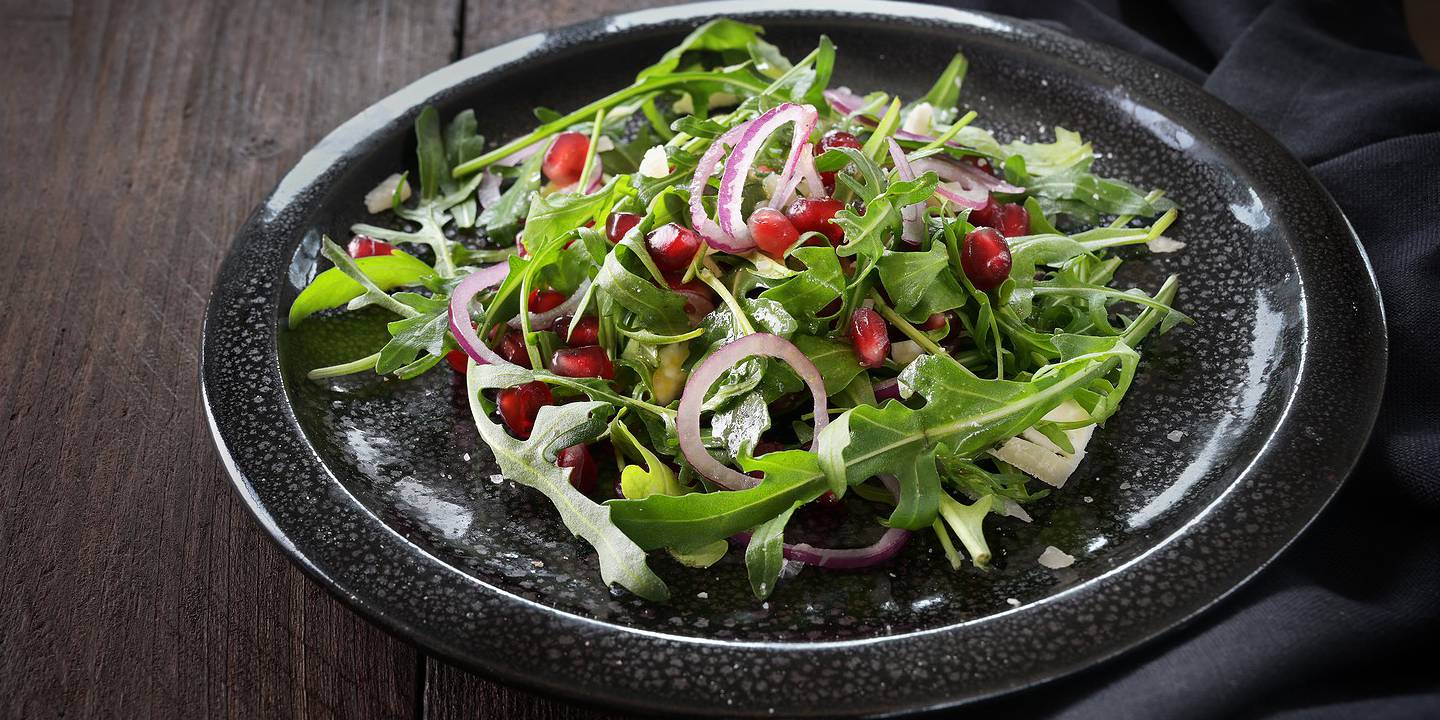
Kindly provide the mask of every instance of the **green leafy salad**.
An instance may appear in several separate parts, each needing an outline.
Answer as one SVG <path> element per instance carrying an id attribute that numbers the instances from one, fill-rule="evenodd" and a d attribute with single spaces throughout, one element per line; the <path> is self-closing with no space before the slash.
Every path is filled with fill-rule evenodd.
<path id="1" fill-rule="evenodd" d="M 365 198 L 377 224 L 356 224 L 348 249 L 325 238 L 322 255 L 333 263 L 300 293 L 289 312 L 292 328 L 315 312 L 377 306 L 394 315 L 387 342 L 376 354 L 309 372 L 313 380 L 363 372 L 409 380 L 443 363 L 463 375 L 475 424 L 505 478 L 545 494 L 564 526 L 594 547 L 602 580 L 654 601 L 669 595 L 650 562 L 706 567 L 733 553 L 743 556 L 754 595 L 768 597 L 788 564 L 845 570 L 886 563 L 909 542 L 937 543 L 953 568 L 990 565 L 985 525 L 1031 521 L 1024 507 L 1064 484 L 1080 463 L 1094 428 L 1115 413 L 1135 374 L 1142 340 L 1188 319 L 1174 308 L 1176 277 L 1150 290 L 1114 286 L 1119 247 L 1170 249 L 1180 244 L 1161 236 L 1177 214 L 1162 194 L 1094 174 L 1095 153 L 1079 134 L 1056 127 L 1053 142 L 1004 141 L 980 127 L 960 99 L 967 61 L 958 53 L 920 98 L 830 87 L 837 52 L 827 37 L 803 59 L 791 62 L 752 25 L 721 19 L 701 26 L 626 87 L 569 112 L 538 108 L 535 130 L 501 145 L 487 144 L 471 110 L 444 123 L 432 107 L 418 114 L 415 172 L 390 177 Z M 877 520 L 869 546 L 833 547 L 785 541 L 791 517 L 855 503 Z"/>

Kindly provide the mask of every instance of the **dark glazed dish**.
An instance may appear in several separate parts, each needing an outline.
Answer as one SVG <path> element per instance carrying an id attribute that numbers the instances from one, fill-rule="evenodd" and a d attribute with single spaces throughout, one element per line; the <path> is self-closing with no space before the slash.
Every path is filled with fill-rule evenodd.
<path id="1" fill-rule="evenodd" d="M 1017 21 L 924 6 L 856 2 L 835 10 L 772 12 L 758 4 L 714 3 L 628 15 L 516 41 L 440 70 L 360 114 L 311 151 L 242 229 L 221 272 L 206 319 L 203 386 L 218 445 L 246 501 L 294 560 L 343 599 L 396 632 L 491 676 L 590 701 L 662 711 L 768 714 L 874 714 L 943 706 L 1024 687 L 1098 662 L 1179 624 L 1232 590 L 1282 550 L 1321 511 L 1357 458 L 1375 414 L 1384 368 L 1384 323 L 1369 267 L 1342 215 L 1308 173 L 1267 135 L 1193 86 L 1142 61 Z M 933 542 L 914 542 L 888 567 L 850 573 L 801 572 L 762 605 L 749 595 L 741 563 L 728 561 L 701 572 L 652 562 L 674 595 L 661 605 L 607 590 L 594 571 L 593 551 L 564 532 L 544 498 L 510 483 L 490 481 L 496 469 L 469 416 L 462 379 L 440 372 L 402 383 L 363 376 L 321 385 L 304 380 L 305 369 L 355 356 L 338 342 L 288 333 L 284 318 L 292 298 L 315 271 L 320 234 L 340 237 L 364 213 L 358 198 L 413 155 L 412 122 L 422 106 L 433 103 L 444 116 L 476 107 L 486 136 L 504 140 L 527 129 L 533 105 L 567 109 L 630 79 L 638 58 L 656 57 L 700 21 L 718 14 L 764 24 L 770 41 L 793 53 L 827 33 L 842 50 L 836 83 L 919 94 L 960 45 L 972 61 L 966 99 L 997 134 L 1016 135 L 1056 124 L 1081 129 L 1101 154 L 1105 171 L 1148 186 L 1164 185 L 1186 213 L 1176 231 L 1188 247 L 1127 266 L 1132 284 L 1153 287 L 1170 271 L 1186 278 L 1179 303 L 1199 324 L 1151 343 L 1128 401 L 1092 444 L 1090 457 L 1064 490 L 1031 507 L 1036 523 L 993 530 L 996 571 L 949 571 Z M 1078 556 L 1074 566 L 1050 571 L 1034 561 L 1048 544 Z"/>

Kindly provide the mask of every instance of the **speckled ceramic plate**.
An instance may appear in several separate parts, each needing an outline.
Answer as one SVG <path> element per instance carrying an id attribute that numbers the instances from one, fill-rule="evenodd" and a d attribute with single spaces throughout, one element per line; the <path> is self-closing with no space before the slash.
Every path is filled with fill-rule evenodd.
<path id="1" fill-rule="evenodd" d="M 485 674 L 555 694 L 628 708 L 722 714 L 882 714 L 950 705 L 1030 686 L 1109 658 L 1191 618 L 1259 571 L 1305 528 L 1334 494 L 1363 446 L 1377 408 L 1385 359 L 1384 320 L 1368 264 L 1343 216 L 1313 178 L 1269 136 L 1200 89 L 1139 59 L 1025 23 L 929 6 L 831 1 L 805 9 L 772 10 L 769 3 L 711 3 L 632 14 L 514 41 L 437 71 L 358 115 L 310 151 L 239 232 L 211 298 L 203 340 L 203 389 L 220 453 L 257 518 L 298 564 L 342 599 L 386 628 Z M 422 104 L 436 104 L 445 116 L 474 106 L 489 138 L 511 138 L 532 123 L 532 107 L 570 108 L 621 84 L 701 20 L 721 13 L 764 23 L 768 38 L 796 57 L 827 32 L 840 47 L 837 83 L 916 95 L 959 46 L 972 60 L 964 96 L 989 127 L 1015 137 L 1057 124 L 1080 130 L 1099 149 L 1103 172 L 1169 190 L 1185 211 L 1173 235 L 1187 244 L 1182 251 L 1127 263 L 1128 282 L 1152 288 L 1166 272 L 1184 275 L 1179 305 L 1199 321 L 1148 346 L 1136 387 L 1093 444 L 1092 455 L 1064 490 L 1032 506 L 1034 524 L 993 520 L 994 572 L 950 571 L 932 540 L 920 539 L 887 567 L 861 572 L 803 571 L 762 604 L 752 599 L 738 558 L 695 572 L 658 557 L 651 562 L 675 593 L 660 605 L 606 590 L 588 548 L 565 533 L 540 495 L 491 477 L 496 470 L 465 409 L 462 382 L 443 368 L 409 383 L 362 377 L 327 383 L 306 382 L 303 369 L 368 354 L 376 318 L 319 319 L 292 333 L 283 322 L 290 300 L 315 272 L 319 235 L 343 236 L 363 214 L 360 197 L 380 179 L 412 161 L 411 123 Z M 1074 566 L 1053 572 L 1035 563 L 1047 544 L 1076 555 Z"/>

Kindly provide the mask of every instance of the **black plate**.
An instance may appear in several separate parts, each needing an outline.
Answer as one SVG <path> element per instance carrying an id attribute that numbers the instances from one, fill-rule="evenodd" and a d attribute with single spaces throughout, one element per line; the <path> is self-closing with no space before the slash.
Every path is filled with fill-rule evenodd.
<path id="1" fill-rule="evenodd" d="M 203 334 L 203 386 L 217 445 L 254 515 L 299 565 L 345 601 L 397 634 L 491 676 L 586 701 L 664 711 L 833 715 L 886 713 L 954 704 L 1035 684 L 1111 657 L 1191 618 L 1256 573 L 1304 529 L 1334 494 L 1365 443 L 1383 382 L 1385 335 L 1377 288 L 1346 219 L 1306 170 L 1260 129 L 1187 82 L 1144 61 L 1022 22 L 928 6 L 846 1 L 815 10 L 769 10 L 759 3 L 713 3 L 632 14 L 517 40 L 431 74 L 347 122 L 307 154 L 240 231 L 219 275 Z M 951 572 L 930 539 L 916 541 L 888 568 L 850 574 L 808 570 L 786 581 L 766 605 L 751 598 L 738 560 L 695 572 L 657 556 L 651 563 L 676 593 L 668 604 L 650 604 L 601 586 L 591 551 L 565 533 L 539 494 L 491 478 L 495 469 L 464 408 L 462 383 L 444 368 L 410 383 L 358 377 L 321 385 L 303 379 L 305 368 L 369 353 L 346 334 L 359 320 L 316 321 L 294 334 L 283 327 L 289 302 L 315 271 L 319 234 L 343 237 L 363 213 L 360 198 L 375 182 L 412 161 L 412 121 L 422 104 L 437 104 L 445 116 L 474 106 L 489 138 L 510 138 L 531 124 L 534 105 L 568 109 L 623 83 L 702 19 L 721 13 L 757 21 L 794 58 L 827 32 L 840 47 L 837 81 L 855 87 L 919 94 L 958 46 L 972 59 L 964 101 L 981 112 L 981 123 L 1013 138 L 1058 124 L 1084 132 L 1108 174 L 1167 189 L 1185 211 L 1171 235 L 1189 244 L 1183 251 L 1130 263 L 1127 281 L 1152 288 L 1166 271 L 1184 273 L 1180 306 L 1198 320 L 1148 347 L 1137 387 L 1096 440 L 1093 455 L 1066 488 L 1032 507 L 1035 524 L 992 520 L 996 570 Z M 1053 572 L 1035 563 L 1046 544 L 1078 556 L 1073 567 Z"/>

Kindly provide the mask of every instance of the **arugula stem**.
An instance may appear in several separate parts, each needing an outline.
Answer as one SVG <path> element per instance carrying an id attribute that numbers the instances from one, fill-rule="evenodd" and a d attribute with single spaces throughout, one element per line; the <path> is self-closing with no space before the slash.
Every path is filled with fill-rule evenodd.
<path id="1" fill-rule="evenodd" d="M 603 107 L 595 113 L 594 125 L 588 142 L 586 154 L 584 160 L 582 174 L 577 182 L 576 188 L 579 192 L 584 193 L 590 182 L 599 139 L 602 131 L 606 111 Z"/>
<path id="2" fill-rule="evenodd" d="M 375 369 L 381 353 L 377 352 L 369 356 L 345 363 L 313 369 L 306 374 L 307 379 L 314 380 L 348 375 Z"/>
<path id="3" fill-rule="evenodd" d="M 1126 344 L 1133 348 L 1144 339 L 1164 315 L 1174 310 L 1163 310 L 1152 306 L 1145 309 L 1131 324 L 1122 335 Z M 1170 275 L 1154 295 L 1154 300 L 1168 308 L 1173 302 L 1178 291 L 1178 275 Z"/>
<path id="4" fill-rule="evenodd" d="M 609 108 L 622 102 L 653 91 L 689 82 L 712 82 L 755 93 L 765 91 L 766 85 L 722 73 L 694 71 L 673 73 L 647 79 L 592 102 L 570 113 L 548 123 L 543 124 L 530 133 L 456 167 L 451 174 L 457 178 L 464 177 L 498 161 L 531 144 L 544 139 L 576 123 L 592 117 L 596 111 Z"/>
<path id="5" fill-rule="evenodd" d="M 730 310 L 734 318 L 737 331 L 745 335 L 755 334 L 756 331 L 730 291 L 708 268 L 702 268 L 696 276 L 717 292 Z"/>
<path id="6" fill-rule="evenodd" d="M 674 138 L 675 134 L 664 121 L 655 105 L 655 96 L 650 96 L 641 106 L 641 112 L 662 139 L 667 142 Z"/>
<path id="7" fill-rule="evenodd" d="M 978 116 L 977 111 L 971 110 L 956 121 L 943 133 L 911 154 L 912 158 L 916 155 L 937 150 L 941 148 L 957 135 L 959 131 L 975 120 Z"/>
<path id="8" fill-rule="evenodd" d="M 1109 228 L 1120 228 L 1124 226 L 1134 219 L 1135 215 L 1121 215 L 1111 222 Z M 1148 205 L 1152 204 L 1166 193 L 1160 189 L 1154 189 L 1144 197 L 1144 202 Z"/>

